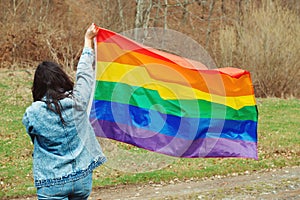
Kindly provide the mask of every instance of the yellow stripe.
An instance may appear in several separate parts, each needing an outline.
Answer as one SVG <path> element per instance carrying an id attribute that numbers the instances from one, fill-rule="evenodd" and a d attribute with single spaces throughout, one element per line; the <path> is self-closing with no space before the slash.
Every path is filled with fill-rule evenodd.
<path id="1" fill-rule="evenodd" d="M 208 101 L 225 105 L 231 107 L 235 109 L 239 109 L 245 106 L 251 106 L 255 105 L 255 100 L 254 95 L 241 96 L 237 97 L 227 97 L 211 94 L 189 87 L 181 85 L 174 83 L 165 82 L 156 80 L 151 78 L 144 67 L 123 64 L 111 62 L 97 62 L 97 72 L 96 79 L 99 80 L 113 82 L 119 82 L 131 85 L 145 88 L 158 91 L 158 92 L 163 99 L 184 99 L 188 100 L 193 99 L 200 99 Z"/>

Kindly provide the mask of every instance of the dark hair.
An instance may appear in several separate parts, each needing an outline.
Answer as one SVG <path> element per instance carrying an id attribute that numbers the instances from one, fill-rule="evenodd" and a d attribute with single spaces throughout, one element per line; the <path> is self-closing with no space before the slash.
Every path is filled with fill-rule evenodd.
<path id="1" fill-rule="evenodd" d="M 53 62 L 45 61 L 40 63 L 37 68 L 35 72 L 32 89 L 33 101 L 42 101 L 43 97 L 46 97 L 45 102 L 50 110 L 58 114 L 59 114 L 62 123 L 65 125 L 65 122 L 62 116 L 61 109 L 61 105 L 58 101 L 70 95 L 68 92 L 73 90 L 74 83 L 58 64 Z"/>

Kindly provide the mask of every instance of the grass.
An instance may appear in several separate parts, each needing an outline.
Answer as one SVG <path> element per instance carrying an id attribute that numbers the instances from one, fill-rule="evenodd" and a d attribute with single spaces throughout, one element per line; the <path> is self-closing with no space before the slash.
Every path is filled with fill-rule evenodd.
<path id="1" fill-rule="evenodd" d="M 259 139 L 259 160 L 227 158 L 229 159 L 174 159 L 159 170 L 146 171 L 138 173 L 126 172 L 117 170 L 107 165 L 96 169 L 94 173 L 94 186 L 97 187 L 121 184 L 154 183 L 164 183 L 180 181 L 191 179 L 202 179 L 213 176 L 225 176 L 243 174 L 247 171 L 249 173 L 256 171 L 267 170 L 289 166 L 300 166 L 300 99 L 290 99 L 286 100 L 269 98 L 269 99 L 257 99 L 259 114 L 259 125 L 258 129 Z M 30 105 L 31 101 L 31 93 L 30 89 L 32 82 L 33 72 L 22 70 L 13 71 L 5 70 L 1 70 L 0 73 L 0 117 L 1 121 L 0 128 L 0 198 L 10 198 L 18 196 L 34 195 L 36 191 L 33 185 L 32 171 L 32 145 L 21 122 L 22 117 L 26 107 Z M 138 154 L 145 152 L 137 150 Z M 122 160 L 118 162 L 122 164 Z"/>

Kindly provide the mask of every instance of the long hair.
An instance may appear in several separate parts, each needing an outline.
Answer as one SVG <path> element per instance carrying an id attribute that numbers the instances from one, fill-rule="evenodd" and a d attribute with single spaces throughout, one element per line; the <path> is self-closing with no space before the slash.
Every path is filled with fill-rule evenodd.
<path id="1" fill-rule="evenodd" d="M 33 83 L 32 90 L 33 101 L 42 101 L 43 97 L 46 97 L 45 102 L 50 110 L 58 114 L 62 122 L 65 126 L 65 122 L 62 116 L 62 112 L 61 107 L 59 100 L 65 98 L 69 95 L 68 92 L 73 90 L 74 83 L 58 64 L 53 62 L 45 61 L 40 63 L 37 68 L 35 72 Z"/>

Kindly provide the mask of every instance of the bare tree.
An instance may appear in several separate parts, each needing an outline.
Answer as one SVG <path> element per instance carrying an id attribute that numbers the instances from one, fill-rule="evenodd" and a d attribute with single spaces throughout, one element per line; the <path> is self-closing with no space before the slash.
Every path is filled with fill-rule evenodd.
<path id="1" fill-rule="evenodd" d="M 124 31 L 126 26 L 125 23 L 123 12 L 123 7 L 121 3 L 121 0 L 117 0 L 119 10 L 119 14 L 121 22 L 122 31 Z"/>
<path id="2" fill-rule="evenodd" d="M 136 0 L 136 5 L 135 24 L 135 29 L 134 36 L 135 40 L 138 40 L 138 30 L 139 28 L 143 28 L 145 30 L 144 37 L 147 35 L 147 30 L 146 30 L 149 26 L 150 17 L 151 11 L 153 4 L 152 0 Z"/>
<path id="3" fill-rule="evenodd" d="M 168 0 L 164 0 L 165 7 L 164 8 L 164 27 L 163 25 L 164 29 L 165 31 L 168 27 L 168 16 L 167 18 L 168 14 Z"/>
<path id="4" fill-rule="evenodd" d="M 215 0 L 211 0 L 211 2 L 209 8 L 209 15 L 207 20 L 208 22 L 206 34 L 206 38 L 205 47 L 207 50 L 209 43 L 211 31 L 211 19 L 213 12 L 215 4 Z"/>

